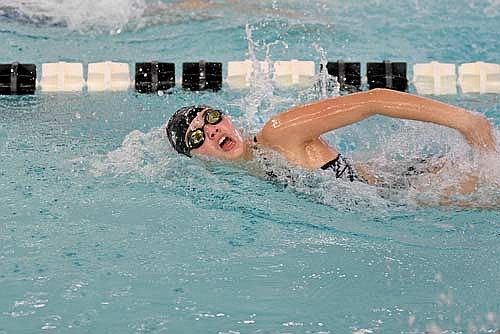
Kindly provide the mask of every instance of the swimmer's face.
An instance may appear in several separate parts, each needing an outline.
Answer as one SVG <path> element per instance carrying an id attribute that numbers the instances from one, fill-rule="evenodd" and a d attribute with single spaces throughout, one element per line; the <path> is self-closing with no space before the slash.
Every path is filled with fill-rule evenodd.
<path id="1" fill-rule="evenodd" d="M 185 139 L 187 143 L 189 133 L 197 129 L 203 129 L 205 136 L 203 144 L 199 147 L 191 150 L 191 154 L 194 156 L 199 155 L 228 160 L 238 160 L 244 158 L 246 151 L 246 144 L 240 131 L 240 130 L 235 127 L 227 115 L 222 115 L 222 119 L 216 124 L 209 124 L 205 123 L 205 115 L 207 111 L 203 111 L 198 114 L 191 123 Z"/>

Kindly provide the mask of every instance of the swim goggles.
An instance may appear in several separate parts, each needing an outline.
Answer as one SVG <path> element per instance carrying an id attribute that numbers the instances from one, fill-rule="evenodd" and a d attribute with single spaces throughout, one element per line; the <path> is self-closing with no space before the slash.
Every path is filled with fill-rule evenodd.
<path id="1" fill-rule="evenodd" d="M 212 109 L 208 109 L 205 113 L 204 119 L 204 123 L 202 127 L 188 132 L 187 139 L 187 144 L 189 149 L 195 149 L 200 147 L 204 143 L 205 137 L 204 126 L 207 124 L 214 125 L 219 123 L 222 119 L 222 112 L 218 110 Z"/>

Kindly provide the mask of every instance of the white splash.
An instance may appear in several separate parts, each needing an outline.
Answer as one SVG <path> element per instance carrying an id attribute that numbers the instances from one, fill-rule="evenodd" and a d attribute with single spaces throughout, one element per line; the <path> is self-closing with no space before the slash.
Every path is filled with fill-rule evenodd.
<path id="1" fill-rule="evenodd" d="M 326 98 L 339 95 L 340 85 L 337 78 L 332 76 L 328 74 L 327 66 L 328 60 L 326 52 L 319 44 L 315 43 L 311 46 L 320 54 L 320 59 L 321 69 L 315 80 L 317 86 L 320 93 L 319 98 Z"/>
<path id="2" fill-rule="evenodd" d="M 243 97 L 241 108 L 245 111 L 247 127 L 253 128 L 257 125 L 255 124 L 263 122 L 257 116 L 261 102 L 268 96 L 273 94 L 273 86 L 270 79 L 269 73 L 264 73 L 261 69 L 260 62 L 257 57 L 256 52 L 258 45 L 252 38 L 252 30 L 251 26 L 247 24 L 245 30 L 248 46 L 248 58 L 252 63 L 253 70 L 249 79 L 250 85 L 250 93 Z M 272 63 L 269 62 L 267 66 L 272 67 Z"/>
<path id="3" fill-rule="evenodd" d="M 241 100 L 235 103 L 246 113 L 242 122 L 243 126 L 249 130 L 255 132 L 258 127 L 276 111 L 276 106 L 280 103 L 288 100 L 283 97 L 275 95 L 275 87 L 272 79 L 273 75 L 273 62 L 270 56 L 271 48 L 275 45 L 284 43 L 278 40 L 271 43 L 260 43 L 255 41 L 252 37 L 252 27 L 247 24 L 245 31 L 248 44 L 248 57 L 253 65 L 253 70 L 250 77 L 248 90 Z M 265 51 L 265 57 L 264 62 L 268 64 L 269 71 L 263 71 L 256 53 L 260 51 Z"/>
<path id="4" fill-rule="evenodd" d="M 14 0 L 3 0 L 0 5 L 0 10 L 11 13 L 15 16 L 21 17 L 34 23 L 42 23 L 56 25 L 63 25 L 72 30 L 108 29 L 112 32 L 118 33 L 122 27 L 132 20 L 141 17 L 146 8 L 146 4 L 145 0 L 91 0 L 87 1 L 75 0 L 26 0 L 22 1 Z"/>
<path id="5" fill-rule="evenodd" d="M 496 16 L 500 15 L 500 0 L 487 0 L 488 5 L 484 10 L 485 15 L 489 17 L 498 17 Z"/>
<path id="6" fill-rule="evenodd" d="M 91 172 L 95 176 L 111 175 L 115 177 L 126 175 L 136 176 L 140 178 L 153 178 L 165 171 L 171 162 L 167 153 L 172 152 L 165 135 L 163 128 L 153 128 L 150 132 L 146 133 L 136 130 L 133 131 L 125 137 L 120 147 L 92 161 Z"/>

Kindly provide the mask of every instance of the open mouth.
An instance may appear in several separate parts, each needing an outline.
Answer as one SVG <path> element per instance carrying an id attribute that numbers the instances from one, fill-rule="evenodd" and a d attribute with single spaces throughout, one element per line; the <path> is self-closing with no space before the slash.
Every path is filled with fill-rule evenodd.
<path id="1" fill-rule="evenodd" d="M 219 145 L 223 151 L 229 151 L 235 147 L 236 143 L 236 142 L 231 139 L 230 137 L 225 137 L 224 135 L 219 141 Z"/>

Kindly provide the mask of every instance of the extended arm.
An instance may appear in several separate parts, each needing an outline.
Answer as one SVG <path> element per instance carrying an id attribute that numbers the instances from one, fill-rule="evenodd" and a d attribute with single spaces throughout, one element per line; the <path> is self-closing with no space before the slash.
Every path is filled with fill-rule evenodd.
<path id="1" fill-rule="evenodd" d="M 488 120 L 482 115 L 473 113 L 461 108 L 418 96 L 384 89 L 377 89 L 369 91 L 358 93 L 321 101 L 306 105 L 293 108 L 272 118 L 265 126 L 259 135 L 268 143 L 280 145 L 301 145 L 317 138 L 322 134 L 357 122 L 376 114 L 397 118 L 429 122 L 453 128 L 461 132 L 472 147 L 484 152 L 492 152 L 496 150 L 495 140 L 493 134 L 492 127 Z"/>

